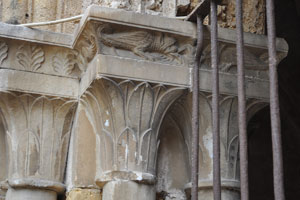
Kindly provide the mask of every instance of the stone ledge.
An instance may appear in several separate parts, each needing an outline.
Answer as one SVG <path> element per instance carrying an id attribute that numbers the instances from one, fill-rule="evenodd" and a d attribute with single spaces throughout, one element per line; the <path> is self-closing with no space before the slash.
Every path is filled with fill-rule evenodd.
<path id="1" fill-rule="evenodd" d="M 112 23 L 139 28 L 174 34 L 191 38 L 196 39 L 196 25 L 190 22 L 159 16 L 155 16 L 147 14 L 144 14 L 117 9 L 110 8 L 93 5 L 92 4 L 85 12 L 79 24 L 78 28 L 75 32 L 73 45 L 74 47 L 78 38 L 85 28 L 87 22 L 91 20 Z M 267 49 L 268 44 L 266 35 L 261 35 L 249 33 L 244 32 L 244 45 L 246 46 Z M 218 27 L 218 40 L 224 42 L 235 44 L 236 42 L 236 30 L 234 30 Z M 281 38 L 276 38 L 277 51 L 288 52 L 288 46 L 285 40 Z M 207 41 L 210 37 L 210 26 L 205 26 L 204 32 L 205 38 Z"/>
<path id="2" fill-rule="evenodd" d="M 123 181 L 132 181 L 151 185 L 155 183 L 156 179 L 157 178 L 153 175 L 148 173 L 139 172 L 135 171 L 106 171 L 108 172 L 104 172 L 100 177 L 96 178 L 96 183 L 99 187 L 103 187 L 107 182 L 114 181 L 122 180 Z"/>
<path id="3" fill-rule="evenodd" d="M 223 179 L 221 181 L 221 188 L 223 189 L 234 190 L 239 191 L 240 189 L 240 181 L 233 180 L 229 180 Z M 198 190 L 205 189 L 212 189 L 213 187 L 213 181 L 211 180 L 206 180 L 208 181 L 203 180 L 199 180 Z M 185 185 L 185 189 L 186 191 L 191 189 L 192 185 L 192 183 L 190 182 Z"/>
<path id="4" fill-rule="evenodd" d="M 93 80 L 101 78 L 103 76 L 134 80 L 178 86 L 185 88 L 191 88 L 192 69 L 185 67 L 178 67 L 178 66 L 162 64 L 148 61 L 138 60 L 107 55 L 98 54 L 90 64 L 80 83 L 80 90 L 79 95 L 82 95 L 92 82 Z M 246 77 L 245 80 L 247 98 L 254 98 L 261 99 L 268 102 L 269 96 L 269 81 L 252 77 Z M 220 93 L 237 96 L 237 76 L 233 74 L 220 72 Z M 212 83 L 211 79 L 212 73 L 210 70 L 200 69 L 200 73 L 199 81 L 200 91 L 210 92 Z"/>
<path id="5" fill-rule="evenodd" d="M 18 25 L 13 25 L 0 22 L 0 37 L 27 41 L 31 42 L 35 42 L 45 44 L 67 47 L 71 47 L 73 42 L 73 38 L 72 35 L 59 33 L 52 32 L 38 29 L 36 29 L 25 27 Z"/>
<path id="6" fill-rule="evenodd" d="M 9 186 L 15 188 L 36 188 L 48 190 L 54 191 L 58 193 L 63 193 L 65 190 L 65 185 L 61 183 L 52 181 L 45 180 L 39 179 L 23 178 L 25 179 L 13 179 L 8 181 Z"/>
<path id="7" fill-rule="evenodd" d="M 103 76 L 125 79 L 134 80 L 145 82 L 158 83 L 169 85 L 184 87 L 188 88 L 190 85 L 190 73 L 191 69 L 187 68 L 169 65 L 152 62 L 148 61 L 131 59 L 129 58 L 123 58 L 114 56 L 104 55 L 98 54 L 90 64 L 85 74 L 82 78 L 80 84 L 80 95 L 84 93 L 85 91 L 90 85 L 93 80 L 100 78 Z"/>
<path id="8" fill-rule="evenodd" d="M 34 73 L 23 71 L 14 70 L 8 69 L 0 69 L 0 91 L 16 91 L 28 93 L 39 94 L 44 95 L 64 97 L 74 99 L 78 99 L 78 93 L 79 81 L 76 79 L 56 76 L 43 74 Z"/>

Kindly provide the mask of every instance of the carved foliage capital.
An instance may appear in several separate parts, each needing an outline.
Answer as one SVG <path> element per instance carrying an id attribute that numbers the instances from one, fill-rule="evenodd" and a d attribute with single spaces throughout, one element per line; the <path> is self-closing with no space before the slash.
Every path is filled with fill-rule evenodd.
<path id="1" fill-rule="evenodd" d="M 74 110 L 75 101 L 69 101 L 65 99 L 12 92 L 0 92 L 0 106 L 1 116 L 4 122 L 8 149 L 9 171 L 8 175 L 10 180 L 27 178 L 40 179 L 52 181 L 61 182 L 63 178 L 70 133 L 70 128 Z"/>
<path id="2" fill-rule="evenodd" d="M 121 171 L 136 171 L 154 174 L 155 168 L 155 161 L 157 146 L 157 133 L 163 117 L 167 109 L 173 101 L 182 94 L 182 88 L 164 86 L 159 84 L 152 84 L 145 82 L 139 82 L 128 80 L 119 80 L 103 77 L 99 80 L 95 81 L 82 97 L 81 102 L 85 108 L 85 111 L 92 125 L 97 138 L 98 176 L 101 177 L 103 172 L 112 170 Z"/>

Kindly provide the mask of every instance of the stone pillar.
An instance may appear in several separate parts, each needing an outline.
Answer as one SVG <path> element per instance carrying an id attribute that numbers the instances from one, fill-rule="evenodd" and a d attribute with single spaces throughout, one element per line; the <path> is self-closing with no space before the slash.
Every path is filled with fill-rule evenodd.
<path id="1" fill-rule="evenodd" d="M 156 196 L 155 185 L 155 177 L 157 150 L 158 145 L 157 140 L 157 136 L 160 124 L 167 109 L 182 93 L 182 88 L 170 87 L 159 84 L 152 84 L 145 82 L 139 82 L 127 80 L 114 79 L 103 77 L 99 80 L 95 81 L 82 97 L 81 102 L 85 109 L 86 114 L 92 126 L 93 131 L 96 135 L 97 163 L 96 184 L 103 189 L 103 200 L 116 200 L 120 199 L 127 200 L 137 199 L 150 200 L 154 200 Z"/>
<path id="2" fill-rule="evenodd" d="M 30 94 L 26 94 L 15 92 L 0 92 L 0 108 L 4 126 L 5 125 L 8 161 L 8 191 L 6 196 L 6 200 L 43 200 L 56 200 L 58 193 L 62 193 L 65 189 L 63 182 L 66 159 L 70 133 L 70 128 L 74 111 L 74 101 L 56 97 L 49 97 Z"/>

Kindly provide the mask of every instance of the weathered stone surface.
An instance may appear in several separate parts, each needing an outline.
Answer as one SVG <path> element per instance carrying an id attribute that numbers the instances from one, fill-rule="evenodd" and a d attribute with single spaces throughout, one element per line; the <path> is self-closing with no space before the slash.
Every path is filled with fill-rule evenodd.
<path id="1" fill-rule="evenodd" d="M 67 196 L 67 200 L 101 200 L 102 198 L 102 196 L 100 190 L 92 189 L 81 189 L 77 188 L 79 189 L 73 189 L 69 192 L 68 192 Z"/>
<path id="2" fill-rule="evenodd" d="M 184 133 L 190 133 L 191 127 L 191 119 L 188 115 L 188 113 L 180 113 L 183 122 L 186 122 L 183 124 L 179 123 L 177 117 L 175 115 L 171 115 L 169 110 L 165 117 L 160 130 L 159 141 L 158 155 L 157 162 L 157 178 L 156 189 L 160 196 L 164 199 L 169 199 L 184 200 L 188 199 L 186 195 L 184 190 L 185 186 L 190 180 L 190 175 L 191 173 L 189 156 L 190 154 L 190 146 L 187 145 L 186 139 L 189 135 L 184 135 Z M 171 107 L 176 107 L 181 106 L 176 101 Z"/>
<path id="3" fill-rule="evenodd" d="M 0 35 L 0 107 L 1 111 L 0 140 L 5 141 L 6 148 L 0 147 L 0 167 L 5 161 L 8 167 L 0 170 L 0 181 L 8 180 L 8 198 L 15 199 L 27 196 L 32 193 L 35 199 L 44 194 L 54 200 L 57 193 L 62 193 L 66 187 L 70 198 L 86 199 L 88 195 L 101 196 L 97 191 L 103 189 L 103 200 L 129 199 L 155 199 L 156 190 L 167 199 L 189 199 L 191 126 L 191 95 L 176 101 L 191 84 L 193 62 L 185 62 L 193 59 L 196 29 L 194 24 L 162 17 L 142 14 L 121 10 L 91 6 L 84 15 L 74 35 L 60 34 L 9 25 L 1 24 Z M 221 143 L 222 184 L 224 199 L 238 199 L 239 182 L 237 128 L 237 97 L 235 43 L 236 39 L 235 31 L 219 28 L 220 91 Z M 205 48 L 200 70 L 200 150 L 199 192 L 204 199 L 210 199 L 212 192 L 212 128 L 210 123 L 211 117 L 211 78 L 209 34 L 209 27 L 205 27 Z M 268 91 L 269 87 L 266 62 L 267 38 L 261 35 L 245 34 L 246 84 L 248 118 L 268 102 L 269 96 Z M 277 39 L 277 48 L 279 60 L 287 54 L 287 46 L 283 40 Z M 76 104 L 77 110 L 74 121 L 72 116 Z M 64 2 L 71 6 L 71 0 Z M 45 8 L 34 6 L 46 12 Z M 7 187 L 1 187 L 3 194 Z M 61 4 L 55 4 L 62 10 Z M 181 5 L 188 4 L 182 1 Z M 124 2 L 118 2 L 118 6 Z"/>
<path id="4" fill-rule="evenodd" d="M 173 196 L 177 199 L 188 199 L 191 186 L 189 182 L 191 173 L 189 165 L 191 153 L 191 121 L 192 105 L 191 93 L 175 102 L 166 115 L 162 127 L 160 134 L 160 142 L 158 162 L 158 178 L 157 191 L 169 198 Z M 220 102 L 220 123 L 221 145 L 221 157 L 222 195 L 224 199 L 239 199 L 239 168 L 237 112 L 237 98 L 234 96 L 222 95 Z M 213 167 L 212 152 L 213 152 L 212 145 L 211 104 L 211 93 L 207 93 L 201 92 L 199 95 L 200 99 L 199 112 L 200 110 L 199 123 L 199 134 L 200 138 L 199 143 L 199 199 L 213 199 L 212 192 Z M 258 111 L 268 105 L 264 101 L 252 99 L 247 99 L 247 119 L 249 119 Z M 167 138 L 171 131 L 172 137 Z M 180 176 L 177 171 L 180 168 Z"/>
<path id="5" fill-rule="evenodd" d="M 16 92 L 0 92 L 0 99 L 1 117 L 5 126 L 7 153 L 7 163 L 8 170 L 7 175 L 9 188 L 7 195 L 8 200 L 20 199 L 22 195 L 26 199 L 40 199 L 42 195 L 47 199 L 56 199 L 57 193 L 62 193 L 66 187 L 62 184 L 63 180 L 70 134 L 70 128 L 73 116 L 75 102 L 71 100 L 62 99 L 55 97 L 49 97 L 30 94 L 24 94 Z"/>
<path id="6" fill-rule="evenodd" d="M 48 190 L 44 190 L 26 189 L 17 189 L 9 188 L 5 199 L 8 200 L 42 200 L 40 199 L 47 200 L 55 200 L 57 199 L 57 195 L 55 192 Z"/>
<path id="7" fill-rule="evenodd" d="M 263 0 L 244 0 L 243 3 L 243 23 L 244 31 L 247 32 L 260 34 L 264 34 L 265 32 L 266 22 L 266 18 L 265 1 Z M 235 10 L 235 2 L 237 2 L 233 0 L 229 0 L 227 5 L 218 7 L 218 16 L 219 24 L 221 27 L 228 28 L 234 28 L 236 27 Z"/>
<path id="8" fill-rule="evenodd" d="M 71 143 L 70 142 L 69 160 L 68 162 L 69 164 L 67 172 L 67 180 L 68 190 L 75 188 L 97 188 L 97 185 L 95 184 L 96 168 L 96 158 L 97 160 L 96 151 L 97 150 L 96 143 L 96 133 L 94 132 L 93 125 L 87 116 L 87 115 L 82 104 L 79 104 L 77 108 L 77 113 L 74 122 Z"/>
<path id="9" fill-rule="evenodd" d="M 117 181 L 112 181 L 106 184 L 103 189 L 103 200 L 121 200 L 119 199 L 126 200 L 140 199 L 147 200 L 155 200 L 156 194 L 155 188 L 151 186 L 142 184 L 139 184 L 132 181 L 128 181 L 116 180 Z"/>
<path id="10" fill-rule="evenodd" d="M 169 17 L 174 17 L 177 15 L 187 15 L 198 3 L 198 1 L 190 0 L 183 0 L 179 1 L 169 0 L 148 0 L 144 2 L 137 0 L 132 1 L 124 0 L 107 0 L 103 1 L 95 0 L 73 0 L 49 2 L 45 0 L 39 1 L 31 1 L 23 0 L 19 1 L 9 0 L 0 1 L 3 5 L 0 13 L 1 15 L 2 21 L 10 23 L 23 23 L 47 21 L 65 18 L 81 14 L 88 6 L 93 4 L 105 7 L 116 8 L 138 12 L 143 12 L 154 15 L 161 15 Z M 265 2 L 262 0 L 246 0 L 244 3 L 244 28 L 246 32 L 263 34 L 265 30 Z M 218 7 L 218 17 L 220 26 L 227 28 L 235 28 L 235 0 L 231 0 L 227 2 L 227 5 Z M 68 33 L 72 33 L 76 26 L 77 22 L 69 22 L 62 24 L 42 27 L 42 29 Z"/>

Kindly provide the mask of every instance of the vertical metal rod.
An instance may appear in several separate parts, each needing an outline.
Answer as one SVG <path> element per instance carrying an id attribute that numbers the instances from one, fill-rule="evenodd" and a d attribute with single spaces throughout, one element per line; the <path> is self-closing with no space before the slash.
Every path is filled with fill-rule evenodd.
<path id="1" fill-rule="evenodd" d="M 211 18 L 211 53 L 212 75 L 212 115 L 213 137 L 213 184 L 214 200 L 221 200 L 221 185 L 220 164 L 220 139 L 219 116 L 219 81 L 218 60 L 218 56 L 217 37 L 218 33 L 217 26 L 217 5 L 216 0 L 211 0 L 211 14 L 210 12 Z"/>
<path id="2" fill-rule="evenodd" d="M 203 49 L 203 20 L 201 16 L 197 14 L 197 43 L 194 69 L 193 70 L 193 94 L 192 98 L 193 102 L 192 106 L 192 161 L 191 159 L 192 165 L 192 171 L 191 180 L 192 184 L 191 195 L 191 200 L 198 200 L 198 182 L 199 160 L 199 73 L 200 61 Z"/>
<path id="3" fill-rule="evenodd" d="M 273 156 L 273 160 L 274 192 L 275 200 L 285 200 L 284 187 L 283 173 L 282 152 L 281 129 L 280 118 L 279 106 L 278 91 L 278 82 L 277 71 L 276 64 L 277 66 L 276 55 L 276 42 L 275 19 L 275 15 L 274 0 L 266 0 L 267 10 L 267 21 L 268 39 L 269 61 L 269 68 L 270 90 L 270 102 L 271 118 L 272 140 Z"/>
<path id="4" fill-rule="evenodd" d="M 248 146 L 247 137 L 246 114 L 246 103 L 245 88 L 244 81 L 245 83 L 244 72 L 244 47 L 243 24 L 242 0 L 236 0 L 236 20 L 237 42 L 237 64 L 238 86 L 238 112 L 239 120 L 238 118 L 239 124 L 239 139 L 240 161 L 240 170 L 241 192 L 241 200 L 249 200 L 248 174 Z"/>

